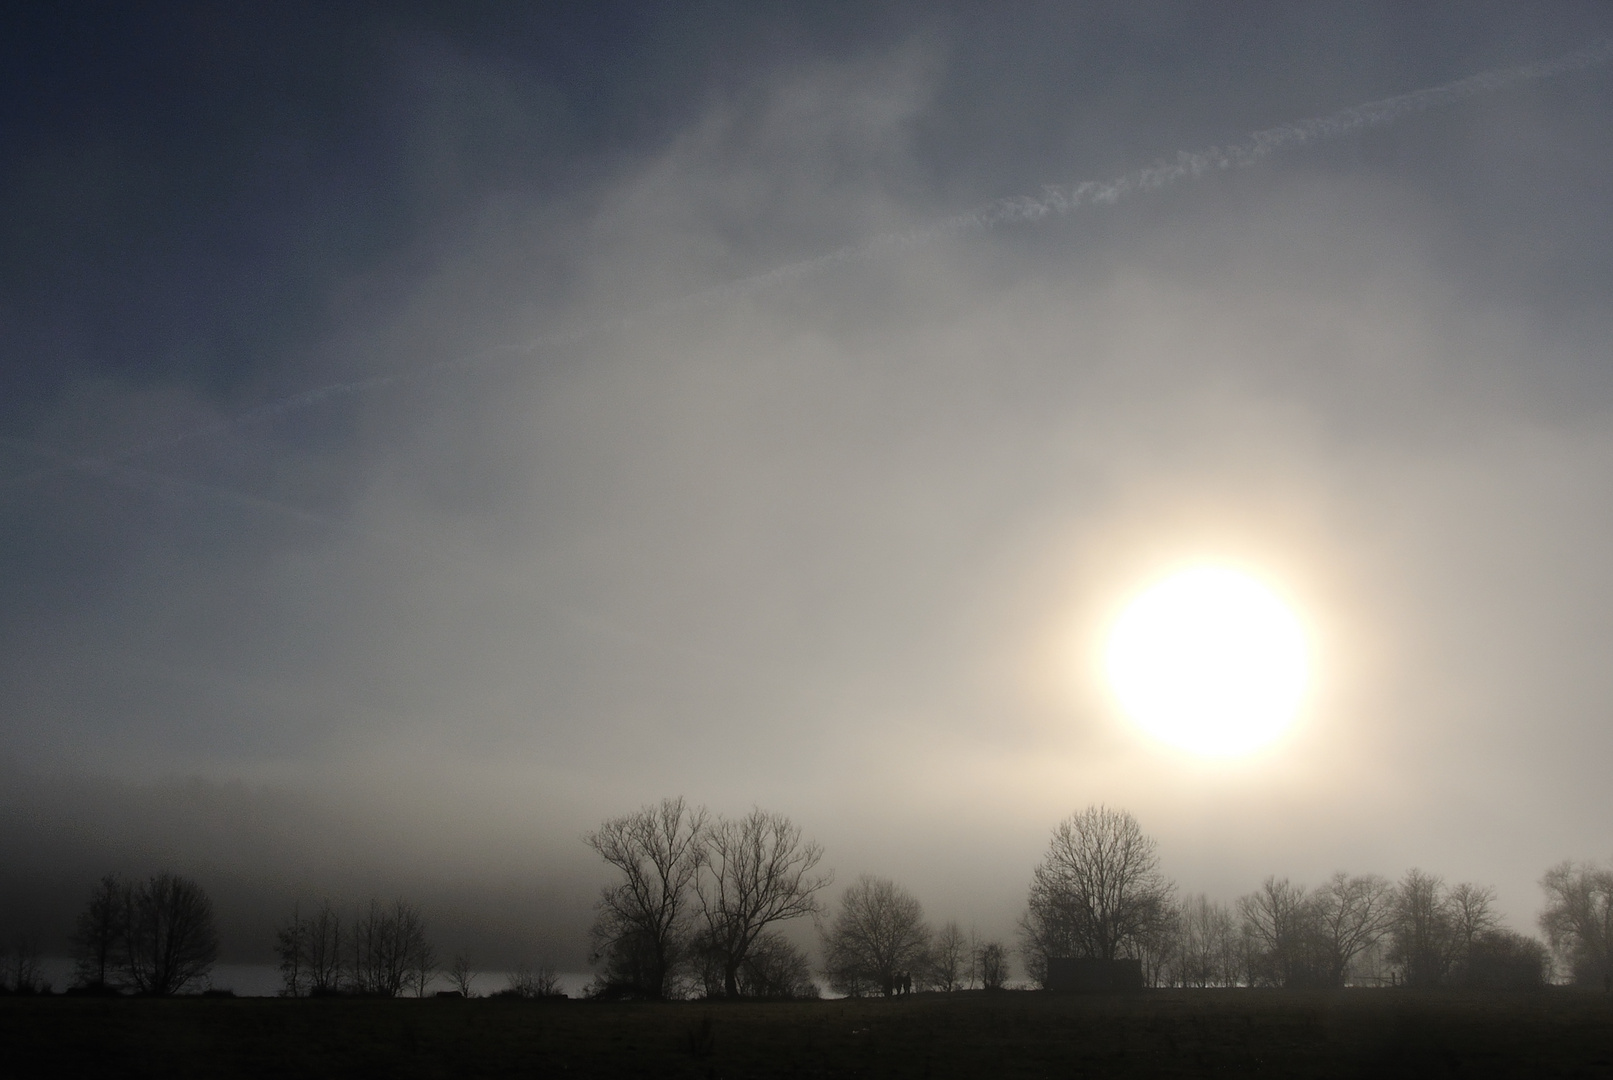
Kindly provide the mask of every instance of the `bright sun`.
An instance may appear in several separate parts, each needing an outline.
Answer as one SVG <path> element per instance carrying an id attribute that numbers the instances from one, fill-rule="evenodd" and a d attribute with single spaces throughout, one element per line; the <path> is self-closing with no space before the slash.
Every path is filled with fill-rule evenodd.
<path id="1" fill-rule="evenodd" d="M 1246 753 L 1274 739 L 1295 717 L 1308 678 L 1307 643 L 1298 619 L 1270 590 L 1245 573 L 1219 567 L 1199 567 L 1174 574 L 1137 597 L 1118 619 L 1109 638 L 1105 662 L 1109 680 L 1123 708 L 1141 727 L 1160 739 L 1203 756 L 1228 757 Z"/>

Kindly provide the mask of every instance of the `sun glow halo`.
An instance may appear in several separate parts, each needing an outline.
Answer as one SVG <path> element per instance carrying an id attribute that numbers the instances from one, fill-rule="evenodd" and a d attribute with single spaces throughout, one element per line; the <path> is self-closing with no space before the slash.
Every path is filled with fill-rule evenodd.
<path id="1" fill-rule="evenodd" d="M 1303 630 L 1295 614 L 1265 586 L 1243 572 L 1219 567 L 1199 567 L 1177 573 L 1145 591 L 1124 610 L 1109 636 L 1105 660 L 1109 681 L 1122 707 L 1142 728 L 1163 741 L 1204 756 L 1231 757 L 1251 751 L 1275 738 L 1295 718 L 1308 678 L 1308 648 Z"/>

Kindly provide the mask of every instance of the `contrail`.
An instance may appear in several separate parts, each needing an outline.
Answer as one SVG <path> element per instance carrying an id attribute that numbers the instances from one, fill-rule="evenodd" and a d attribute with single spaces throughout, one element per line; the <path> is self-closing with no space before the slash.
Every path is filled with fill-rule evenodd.
<path id="1" fill-rule="evenodd" d="M 1602 40 L 1553 59 L 1483 72 L 1437 86 L 1380 99 L 1256 132 L 1242 142 L 1178 154 L 1175 158 L 1107 180 L 1045 186 L 1039 194 L 1000 198 L 965 212 L 914 229 L 886 232 L 823 254 L 679 297 L 626 316 L 430 364 L 406 372 L 335 383 L 272 401 L 236 416 L 169 437 L 139 444 L 95 460 L 107 466 L 159 449 L 166 449 L 311 407 L 472 367 L 500 353 L 526 357 L 544 348 L 581 341 L 686 310 L 729 301 L 789 283 L 842 264 L 919 247 L 955 235 L 1007 224 L 1040 222 L 1069 215 L 1085 206 L 1103 206 L 1210 174 L 1252 166 L 1280 152 L 1390 125 L 1406 116 L 1454 104 L 1520 84 L 1552 78 L 1602 65 L 1613 59 L 1613 40 Z M 17 486 L 77 465 L 64 465 L 0 482 L 0 487 Z"/>
<path id="2" fill-rule="evenodd" d="M 1111 205 L 1131 195 L 1147 193 L 1212 173 L 1252 166 L 1280 151 L 1335 139 L 1364 130 L 1387 126 L 1404 117 L 1524 83 L 1546 79 L 1605 64 L 1613 57 L 1613 40 L 1604 40 L 1554 59 L 1480 73 L 1448 83 L 1366 103 L 1256 132 L 1242 143 L 1177 154 L 1177 158 L 1107 180 L 1044 188 L 1040 194 L 1002 198 L 927 226 L 882 234 L 831 252 L 699 292 L 665 306 L 713 302 L 784 283 L 834 265 L 888 251 L 911 248 L 964 232 L 1008 223 L 1035 222 L 1070 214 L 1087 205 Z"/>
<path id="3" fill-rule="evenodd" d="M 36 456 L 52 460 L 57 471 L 78 471 L 121 486 L 158 491 L 170 496 L 200 497 L 250 511 L 264 513 L 305 524 L 342 528 L 344 524 L 332 518 L 275 501 L 123 464 L 110 458 L 90 458 L 72 454 L 29 441 L 0 435 L 0 443 Z"/>

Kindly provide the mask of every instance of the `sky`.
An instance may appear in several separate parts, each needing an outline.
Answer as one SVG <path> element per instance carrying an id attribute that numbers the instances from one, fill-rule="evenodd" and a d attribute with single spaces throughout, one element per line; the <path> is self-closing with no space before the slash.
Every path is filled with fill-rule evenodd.
<path id="1" fill-rule="evenodd" d="M 443 948 L 581 969 L 592 902 L 608 874 L 581 838 L 606 818 L 673 794 L 728 814 L 777 809 L 822 844 L 839 883 L 878 873 L 913 891 L 929 914 L 1008 939 L 1054 824 L 1094 802 L 1132 811 L 1180 888 L 1230 902 L 1272 873 L 1315 884 L 1337 869 L 1398 877 L 1411 867 L 1492 886 L 1511 926 L 1532 932 L 1549 865 L 1613 855 L 1612 551 L 1613 11 L 1601 4 L 740 4 L 66 4 L 0 13 L 0 923 L 59 948 L 91 882 L 104 873 L 187 872 L 215 897 L 228 959 L 260 960 L 293 901 L 403 896 L 423 906 Z M 1312 678 L 1297 721 L 1269 746 L 1234 760 L 1201 760 L 1157 742 L 1123 716 L 1100 672 L 1104 635 L 1128 600 L 1180 566 L 1242 568 L 1293 607 L 1311 642 Z"/>

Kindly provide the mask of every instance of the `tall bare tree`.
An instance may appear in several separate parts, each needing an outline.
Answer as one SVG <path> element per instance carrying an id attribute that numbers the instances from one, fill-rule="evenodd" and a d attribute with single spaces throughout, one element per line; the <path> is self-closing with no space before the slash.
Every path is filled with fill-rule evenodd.
<path id="1" fill-rule="evenodd" d="M 775 924 L 815 914 L 821 909 L 816 895 L 831 883 L 832 875 L 816 872 L 824 852 L 820 844 L 802 839 L 800 827 L 781 814 L 754 809 L 739 819 L 718 818 L 705 829 L 706 871 L 696 879 L 702 925 L 701 945 L 722 969 L 724 994 L 731 999 L 740 996 L 739 973 L 748 953 L 760 935 Z"/>
<path id="2" fill-rule="evenodd" d="M 586 837 L 586 842 L 622 876 L 603 889 L 591 933 L 594 958 L 606 965 L 605 982 L 614 986 L 616 992 L 658 1000 L 672 996 L 678 967 L 686 958 L 692 930 L 690 916 L 696 878 L 704 861 L 704 834 L 708 818 L 704 808 L 689 808 L 680 796 L 614 819 Z"/>
<path id="3" fill-rule="evenodd" d="M 1238 905 L 1247 952 L 1249 983 L 1256 985 L 1294 987 L 1314 985 L 1320 982 L 1314 914 L 1315 908 L 1305 888 L 1285 878 L 1271 876 L 1253 893 L 1240 897 Z"/>
<path id="4" fill-rule="evenodd" d="M 452 987 L 467 999 L 474 996 L 473 986 L 476 972 L 472 964 L 463 954 L 455 956 L 454 960 L 447 969 L 446 973 Z"/>
<path id="5" fill-rule="evenodd" d="M 1343 987 L 1354 959 L 1374 946 L 1392 929 L 1395 911 L 1393 886 L 1384 878 L 1373 874 L 1351 876 L 1339 871 L 1312 895 L 1312 911 L 1327 985 Z"/>
<path id="6" fill-rule="evenodd" d="M 1175 971 L 1176 980 L 1183 986 L 1202 987 L 1234 985 L 1239 977 L 1235 925 L 1231 911 L 1223 904 L 1212 901 L 1202 893 L 1186 898 L 1178 907 Z"/>
<path id="7" fill-rule="evenodd" d="M 323 899 L 314 914 L 303 922 L 304 973 L 306 977 L 308 993 L 314 995 L 333 994 L 339 992 L 342 985 L 345 967 L 342 920 L 329 899 Z"/>
<path id="8" fill-rule="evenodd" d="M 173 995 L 207 974 L 217 956 L 218 944 L 210 899 L 195 881 L 165 871 L 152 877 L 128 892 L 127 931 L 125 937 L 125 971 L 132 985 L 140 992 L 159 996 Z"/>
<path id="9" fill-rule="evenodd" d="M 1476 885 L 1470 882 L 1461 882 L 1449 891 L 1447 902 L 1450 908 L 1454 948 L 1459 958 L 1465 958 L 1472 951 L 1475 944 L 1483 935 L 1500 929 L 1500 919 L 1494 909 L 1495 891 L 1493 887 Z"/>
<path id="10" fill-rule="evenodd" d="M 894 992 L 897 976 L 924 965 L 931 935 L 918 900 L 890 880 L 864 874 L 844 890 L 836 916 L 822 935 L 826 969 L 832 988 L 848 996 L 860 996 L 878 988 L 888 996 Z"/>
<path id="11" fill-rule="evenodd" d="M 982 987 L 988 991 L 997 991 L 1003 989 L 1011 973 L 1007 946 L 997 940 L 990 940 L 980 946 L 976 963 Z"/>
<path id="12" fill-rule="evenodd" d="M 1539 923 L 1556 955 L 1561 958 L 1575 982 L 1606 986 L 1613 977 L 1613 871 L 1590 863 L 1575 863 L 1565 861 L 1546 872 L 1540 883 L 1546 895 L 1546 906 L 1539 917 Z"/>
<path id="13" fill-rule="evenodd" d="M 1174 960 L 1178 951 L 1181 932 L 1181 910 L 1174 897 L 1162 901 L 1157 915 L 1137 938 L 1131 951 L 1141 964 L 1144 987 L 1169 986 L 1174 976 Z"/>
<path id="14" fill-rule="evenodd" d="M 367 910 L 355 919 L 351 940 L 353 958 L 350 972 L 354 989 L 362 994 L 395 997 L 421 979 L 421 972 L 431 970 L 431 948 L 426 937 L 424 920 L 418 909 L 405 901 L 397 900 L 389 908 L 372 899 Z"/>
<path id="15" fill-rule="evenodd" d="M 116 874 L 108 874 L 96 884 L 84 909 L 78 917 L 72 941 L 76 983 L 80 986 L 101 989 L 110 987 L 123 966 L 129 909 L 128 887 Z"/>
<path id="16" fill-rule="evenodd" d="M 275 931 L 275 952 L 279 959 L 282 982 L 281 996 L 300 997 L 308 992 L 307 962 L 306 955 L 307 923 L 300 917 L 300 904 L 294 904 L 290 920 Z"/>
<path id="17" fill-rule="evenodd" d="M 1443 983 L 1455 958 L 1455 926 L 1447 889 L 1441 878 L 1414 868 L 1403 877 L 1396 890 L 1393 942 L 1390 957 L 1400 968 L 1405 985 L 1417 987 L 1437 986 Z"/>
<path id="18" fill-rule="evenodd" d="M 406 947 L 407 953 L 407 968 L 406 983 L 414 988 L 417 997 L 424 997 L 427 990 L 439 967 L 435 950 L 425 935 L 423 921 L 417 928 L 411 931 L 412 939 Z"/>
<path id="19" fill-rule="evenodd" d="M 1054 831 L 1045 860 L 1035 869 L 1026 912 L 1021 920 L 1027 965 L 1036 980 L 1045 981 L 1048 958 L 1064 956 L 1090 957 L 1108 960 L 1136 954 L 1147 936 L 1168 916 L 1174 887 L 1160 874 L 1155 842 L 1143 833 L 1133 816 L 1124 811 L 1096 804 L 1060 823 Z"/>
<path id="20" fill-rule="evenodd" d="M 955 920 L 949 920 L 939 930 L 932 945 L 928 973 L 930 981 L 935 988 L 948 993 L 959 989 L 966 977 L 969 942 L 966 934 Z"/>

